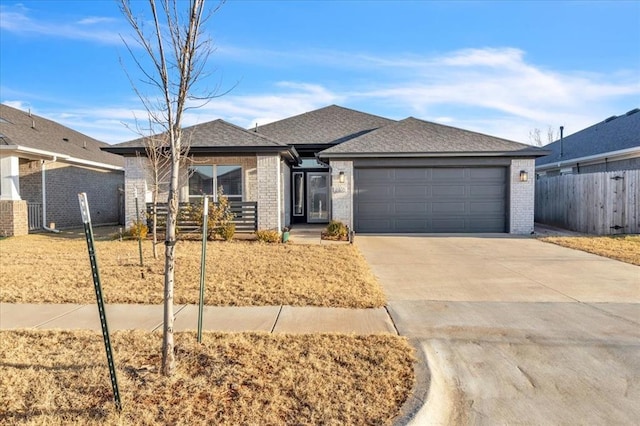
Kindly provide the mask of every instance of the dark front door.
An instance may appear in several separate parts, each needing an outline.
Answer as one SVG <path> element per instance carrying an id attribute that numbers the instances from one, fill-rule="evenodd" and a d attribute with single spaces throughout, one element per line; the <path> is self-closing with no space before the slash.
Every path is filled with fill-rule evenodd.
<path id="1" fill-rule="evenodd" d="M 330 174 L 322 169 L 310 170 L 306 170 L 294 169 L 292 173 L 291 192 L 292 190 L 292 223 L 326 223 L 329 221 L 330 209 Z"/>

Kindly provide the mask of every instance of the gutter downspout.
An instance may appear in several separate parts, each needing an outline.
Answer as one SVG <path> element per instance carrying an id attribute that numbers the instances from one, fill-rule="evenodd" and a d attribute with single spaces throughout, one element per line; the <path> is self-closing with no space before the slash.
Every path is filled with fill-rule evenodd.
<path id="1" fill-rule="evenodd" d="M 42 226 L 44 230 L 55 233 L 59 233 L 61 231 L 47 227 L 46 202 L 46 172 L 45 174 L 46 166 L 46 160 L 42 160 L 41 169 L 41 174 L 42 180 L 41 184 L 42 200 L 42 222 L 43 220 Z M 56 161 L 56 157 L 54 157 L 52 161 Z"/>

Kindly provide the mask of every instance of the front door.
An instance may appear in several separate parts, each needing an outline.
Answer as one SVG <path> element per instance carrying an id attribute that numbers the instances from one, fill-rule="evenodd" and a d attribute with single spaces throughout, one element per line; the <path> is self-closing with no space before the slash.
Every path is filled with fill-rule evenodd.
<path id="1" fill-rule="evenodd" d="M 329 173 L 323 172 L 309 172 L 307 175 L 307 223 L 320 223 L 329 221 L 330 198 L 329 187 Z"/>

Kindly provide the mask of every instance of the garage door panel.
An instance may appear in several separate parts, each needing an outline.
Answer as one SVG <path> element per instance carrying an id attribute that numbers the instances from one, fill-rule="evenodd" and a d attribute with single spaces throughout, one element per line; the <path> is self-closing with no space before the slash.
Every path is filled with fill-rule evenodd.
<path id="1" fill-rule="evenodd" d="M 398 185 L 394 187 L 394 196 L 396 199 L 407 198 L 413 198 L 418 197 L 422 198 L 431 196 L 430 187 L 423 185 L 417 185 L 413 183 L 410 185 Z"/>
<path id="2" fill-rule="evenodd" d="M 504 172 L 504 168 L 469 168 L 469 178 L 473 180 L 492 180 L 496 182 L 503 182 L 505 173 Z"/>
<path id="3" fill-rule="evenodd" d="M 483 185 L 469 185 L 469 195 L 472 197 L 481 197 L 494 199 L 503 198 L 505 195 L 505 189 L 503 186 L 499 186 L 495 184 L 489 185 L 485 184 Z"/>
<path id="4" fill-rule="evenodd" d="M 355 168 L 354 220 L 355 230 L 359 232 L 414 232 L 450 232 L 505 232 L 506 222 L 507 169 L 503 167 L 415 168 Z"/>
<path id="5" fill-rule="evenodd" d="M 431 173 L 433 182 L 438 182 L 442 181 L 449 182 L 453 180 L 464 180 L 466 175 L 466 169 L 460 168 L 433 168 Z"/>
<path id="6" fill-rule="evenodd" d="M 490 215 L 495 215 L 500 214 L 504 212 L 504 204 L 485 202 L 469 202 L 469 213 L 475 215 L 481 215 L 485 214 Z"/>
<path id="7" fill-rule="evenodd" d="M 467 203 L 463 202 L 433 202 L 432 205 L 432 211 L 434 215 L 452 215 L 467 214 Z"/>
<path id="8" fill-rule="evenodd" d="M 467 186 L 463 185 L 445 185 L 439 184 L 431 186 L 433 198 L 459 198 L 465 196 Z"/>
<path id="9" fill-rule="evenodd" d="M 396 181 L 407 180 L 413 181 L 418 180 L 423 180 L 423 181 L 427 179 L 429 174 L 428 169 L 414 169 L 409 168 L 405 169 L 395 169 L 395 173 L 394 175 Z"/>
<path id="10" fill-rule="evenodd" d="M 422 202 L 394 202 L 395 208 L 394 213 L 398 214 L 396 215 L 407 216 L 420 215 L 422 218 L 427 212 L 428 208 L 426 203 Z"/>

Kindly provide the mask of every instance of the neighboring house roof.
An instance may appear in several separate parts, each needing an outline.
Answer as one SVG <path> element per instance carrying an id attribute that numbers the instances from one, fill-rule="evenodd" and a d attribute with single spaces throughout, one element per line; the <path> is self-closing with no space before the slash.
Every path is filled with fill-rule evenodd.
<path id="1" fill-rule="evenodd" d="M 53 121 L 0 103 L 0 150 L 4 153 L 10 153 L 27 158 L 50 158 L 55 157 L 60 160 L 113 169 L 121 169 L 124 163 L 121 157 L 102 151 L 101 148 L 109 145 Z"/>
<path id="2" fill-rule="evenodd" d="M 257 127 L 257 132 L 284 143 L 292 145 L 336 144 L 344 142 L 394 122 L 394 120 L 334 105 L 326 107 Z"/>
<path id="3" fill-rule="evenodd" d="M 365 157 L 370 156 L 383 157 L 406 156 L 502 156 L 538 156 L 545 155 L 545 151 L 528 145 L 478 133 L 409 117 L 325 150 L 319 154 L 321 158 L 356 157 Z"/>
<path id="4" fill-rule="evenodd" d="M 621 152 L 635 148 L 640 148 L 640 109 L 636 108 L 620 116 L 612 116 L 601 122 L 544 146 L 551 153 L 547 156 L 536 160 L 536 166 L 550 165 L 569 161 L 574 163 L 578 159 L 597 157 L 601 154 Z"/>
<path id="5" fill-rule="evenodd" d="M 189 143 L 189 153 L 251 152 L 277 152 L 288 153 L 291 158 L 298 158 L 294 149 L 283 143 L 271 139 L 261 134 L 244 129 L 221 119 L 184 128 L 182 132 L 184 142 Z M 123 155 L 129 155 L 137 153 L 143 153 L 145 149 L 145 138 L 139 138 L 134 140 L 102 148 L 106 151 Z M 163 135 L 154 135 L 155 138 Z"/>

